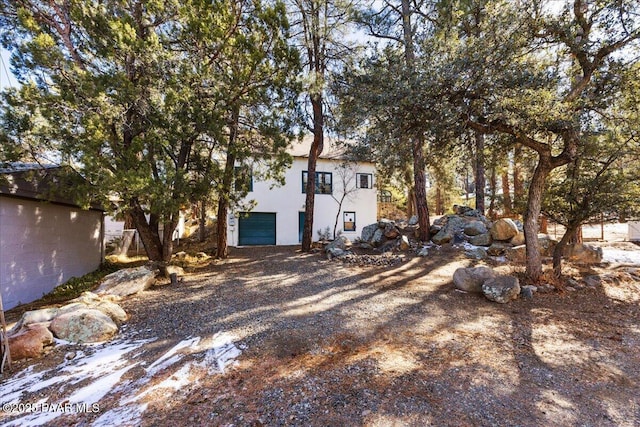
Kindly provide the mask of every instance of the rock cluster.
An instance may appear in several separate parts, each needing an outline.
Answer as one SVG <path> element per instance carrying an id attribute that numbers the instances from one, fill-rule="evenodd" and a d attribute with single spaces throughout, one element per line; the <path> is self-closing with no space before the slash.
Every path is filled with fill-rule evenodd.
<path id="1" fill-rule="evenodd" d="M 488 299 L 500 303 L 506 303 L 512 300 L 517 299 L 521 292 L 519 281 L 516 277 L 510 276 L 499 276 L 491 269 L 487 267 L 481 266 L 480 267 L 464 268 L 458 268 L 453 275 L 453 283 L 455 288 L 467 292 L 482 293 Z M 526 291 L 530 291 L 528 287 Z"/>
<path id="2" fill-rule="evenodd" d="M 25 312 L 17 323 L 8 333 L 8 338 L 12 359 L 34 358 L 42 355 L 46 348 L 54 343 L 54 337 L 71 343 L 91 343 L 109 340 L 118 332 L 119 328 L 128 318 L 126 312 L 117 304 L 123 297 L 137 293 L 149 288 L 155 281 L 155 272 L 148 266 L 120 270 L 105 277 L 95 293 L 85 292 L 79 297 L 70 301 L 62 307 L 53 307 Z M 179 268 L 170 272 L 184 274 Z"/>
<path id="3" fill-rule="evenodd" d="M 408 251 L 416 247 L 415 239 L 418 228 L 417 217 L 413 217 L 406 221 L 394 221 L 387 219 L 382 219 L 376 223 L 364 227 L 361 234 L 358 244 L 361 248 L 373 248 L 383 252 L 390 252 L 395 250 Z"/>
<path id="4" fill-rule="evenodd" d="M 431 229 L 433 242 L 438 245 L 450 243 L 467 243 L 473 247 L 466 246 L 466 255 L 471 258 L 482 259 L 488 256 L 503 256 L 511 261 L 524 262 L 526 258 L 525 237 L 521 221 L 504 218 L 492 222 L 474 210 L 466 207 L 453 206 L 457 213 L 444 216 L 435 221 Z M 564 256 L 573 262 L 587 264 L 596 264 L 602 262 L 602 249 L 597 247 L 583 244 L 573 244 L 566 247 Z M 545 234 L 537 234 L 538 242 L 542 256 L 552 256 L 557 242 Z"/>
<path id="5" fill-rule="evenodd" d="M 116 303 L 120 297 L 109 295 L 100 296 L 90 292 L 85 292 L 81 296 L 58 308 L 47 308 L 25 312 L 21 318 L 8 334 L 8 338 L 12 359 L 34 358 L 40 356 L 48 346 L 54 344 L 54 337 L 74 343 L 90 343 L 104 341 L 110 339 L 117 333 L 119 325 L 127 320 L 127 313 Z"/>

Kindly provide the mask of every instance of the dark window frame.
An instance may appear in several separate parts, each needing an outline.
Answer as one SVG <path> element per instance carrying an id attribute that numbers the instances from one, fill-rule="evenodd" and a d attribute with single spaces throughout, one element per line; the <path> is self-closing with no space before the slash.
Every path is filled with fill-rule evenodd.
<path id="1" fill-rule="evenodd" d="M 315 171 L 315 194 L 327 194 L 331 195 L 333 192 L 333 173 L 329 172 Z M 306 193 L 306 188 L 308 177 L 308 171 L 302 171 L 302 193 Z M 326 177 L 329 177 L 329 182 L 327 183 Z M 326 179 L 321 179 L 324 177 Z"/>
<path id="2" fill-rule="evenodd" d="M 372 189 L 373 187 L 373 174 L 369 173 L 356 173 L 356 188 L 368 189 Z M 360 180 L 364 177 L 368 178 L 367 179 L 367 186 L 362 186 L 362 181 Z"/>
<path id="3" fill-rule="evenodd" d="M 234 166 L 234 191 L 240 191 L 244 190 L 242 187 L 245 183 L 248 184 L 246 190 L 249 192 L 253 192 L 253 174 L 251 168 L 248 166 Z M 241 179 L 247 180 L 244 183 Z"/>
<path id="4" fill-rule="evenodd" d="M 344 211 L 343 214 L 343 230 L 346 232 L 355 232 L 356 230 L 356 212 L 354 211 Z M 346 218 L 347 214 L 353 214 L 353 225 L 351 228 L 347 228 L 347 223 Z"/>

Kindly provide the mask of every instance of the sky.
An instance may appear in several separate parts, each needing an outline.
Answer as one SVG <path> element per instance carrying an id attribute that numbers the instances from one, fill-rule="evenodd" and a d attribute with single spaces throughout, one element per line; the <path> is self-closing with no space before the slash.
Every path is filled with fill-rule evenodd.
<path id="1" fill-rule="evenodd" d="M 18 85 L 17 81 L 13 75 L 10 70 L 10 53 L 6 50 L 0 47 L 0 89 L 10 86 L 16 87 Z"/>

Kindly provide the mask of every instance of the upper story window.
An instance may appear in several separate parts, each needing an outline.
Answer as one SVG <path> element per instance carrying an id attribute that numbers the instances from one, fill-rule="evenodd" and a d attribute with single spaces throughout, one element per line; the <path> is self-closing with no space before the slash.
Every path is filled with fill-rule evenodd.
<path id="1" fill-rule="evenodd" d="M 315 194 L 332 194 L 332 173 L 328 172 L 315 172 Z M 303 170 L 302 175 L 302 193 L 306 193 L 306 188 L 308 180 L 308 172 Z"/>
<path id="2" fill-rule="evenodd" d="M 391 203 L 392 201 L 392 195 L 390 191 L 386 190 L 381 190 L 378 194 L 378 201 L 382 203 Z"/>
<path id="3" fill-rule="evenodd" d="M 364 173 L 357 173 L 356 176 L 356 187 L 359 188 L 368 189 L 373 188 L 373 176 L 372 174 Z"/>
<path id="4" fill-rule="evenodd" d="M 253 192 L 253 182 L 251 168 L 247 166 L 238 166 L 234 168 L 235 179 L 234 180 L 234 186 L 235 190 L 240 192 L 242 191 Z"/>

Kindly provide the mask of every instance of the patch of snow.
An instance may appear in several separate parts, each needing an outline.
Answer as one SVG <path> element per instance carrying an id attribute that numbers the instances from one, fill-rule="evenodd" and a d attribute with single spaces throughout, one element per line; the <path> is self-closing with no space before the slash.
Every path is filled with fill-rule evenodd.
<path id="1" fill-rule="evenodd" d="M 236 362 L 235 359 L 240 356 L 241 352 L 235 345 L 234 342 L 233 337 L 226 333 L 217 333 L 212 339 L 210 347 L 206 350 L 204 364 L 208 367 L 210 375 L 217 372 L 224 373 L 226 367 Z"/>
<path id="2" fill-rule="evenodd" d="M 92 403 L 97 405 L 106 395 L 121 393 L 119 406 L 103 413 L 93 422 L 93 426 L 138 425 L 149 404 L 142 399 L 159 390 L 163 396 L 170 396 L 197 382 L 206 375 L 225 373 L 226 369 L 236 363 L 236 358 L 242 353 L 234 343 L 234 337 L 226 333 L 218 333 L 207 338 L 194 337 L 181 341 L 148 366 L 141 378 L 123 381 L 123 375 L 136 366 L 144 363 L 139 360 L 144 346 L 156 339 L 130 341 L 130 337 L 109 343 L 87 347 L 87 354 L 81 351 L 76 352 L 76 356 L 47 371 L 34 372 L 33 365 L 0 386 L 0 403 L 18 403 L 25 392 L 35 392 L 47 388 L 57 401 L 91 408 Z M 9 421 L 2 420 L 4 426 L 32 426 L 45 424 L 69 412 L 52 410 L 33 412 Z M 76 389 L 70 394 L 64 392 L 66 386 L 80 383 L 82 387 Z M 37 402 L 42 405 L 56 406 L 51 397 Z M 170 369 L 190 354 L 194 358 L 171 370 Z"/>
<path id="3" fill-rule="evenodd" d="M 177 352 L 185 348 L 189 348 L 196 347 L 200 341 L 200 337 L 196 337 L 181 341 L 153 363 L 146 369 L 148 375 L 152 376 L 156 373 L 164 369 L 180 360 L 183 357 L 176 355 Z"/>
<path id="4" fill-rule="evenodd" d="M 620 249 L 613 249 L 608 247 L 603 249 L 603 262 L 640 265 L 640 250 L 636 251 L 632 251 Z"/>
<path id="5" fill-rule="evenodd" d="M 454 245 L 456 247 L 461 247 L 465 250 L 474 250 L 478 248 L 480 246 L 473 245 L 470 243 L 466 241 L 462 242 L 462 243 Z"/>
<path id="6" fill-rule="evenodd" d="M 99 427 L 125 426 L 138 424 L 143 414 L 146 410 L 149 404 L 134 405 L 130 405 L 128 406 L 115 408 L 103 414 L 93 422 L 92 426 Z"/>

